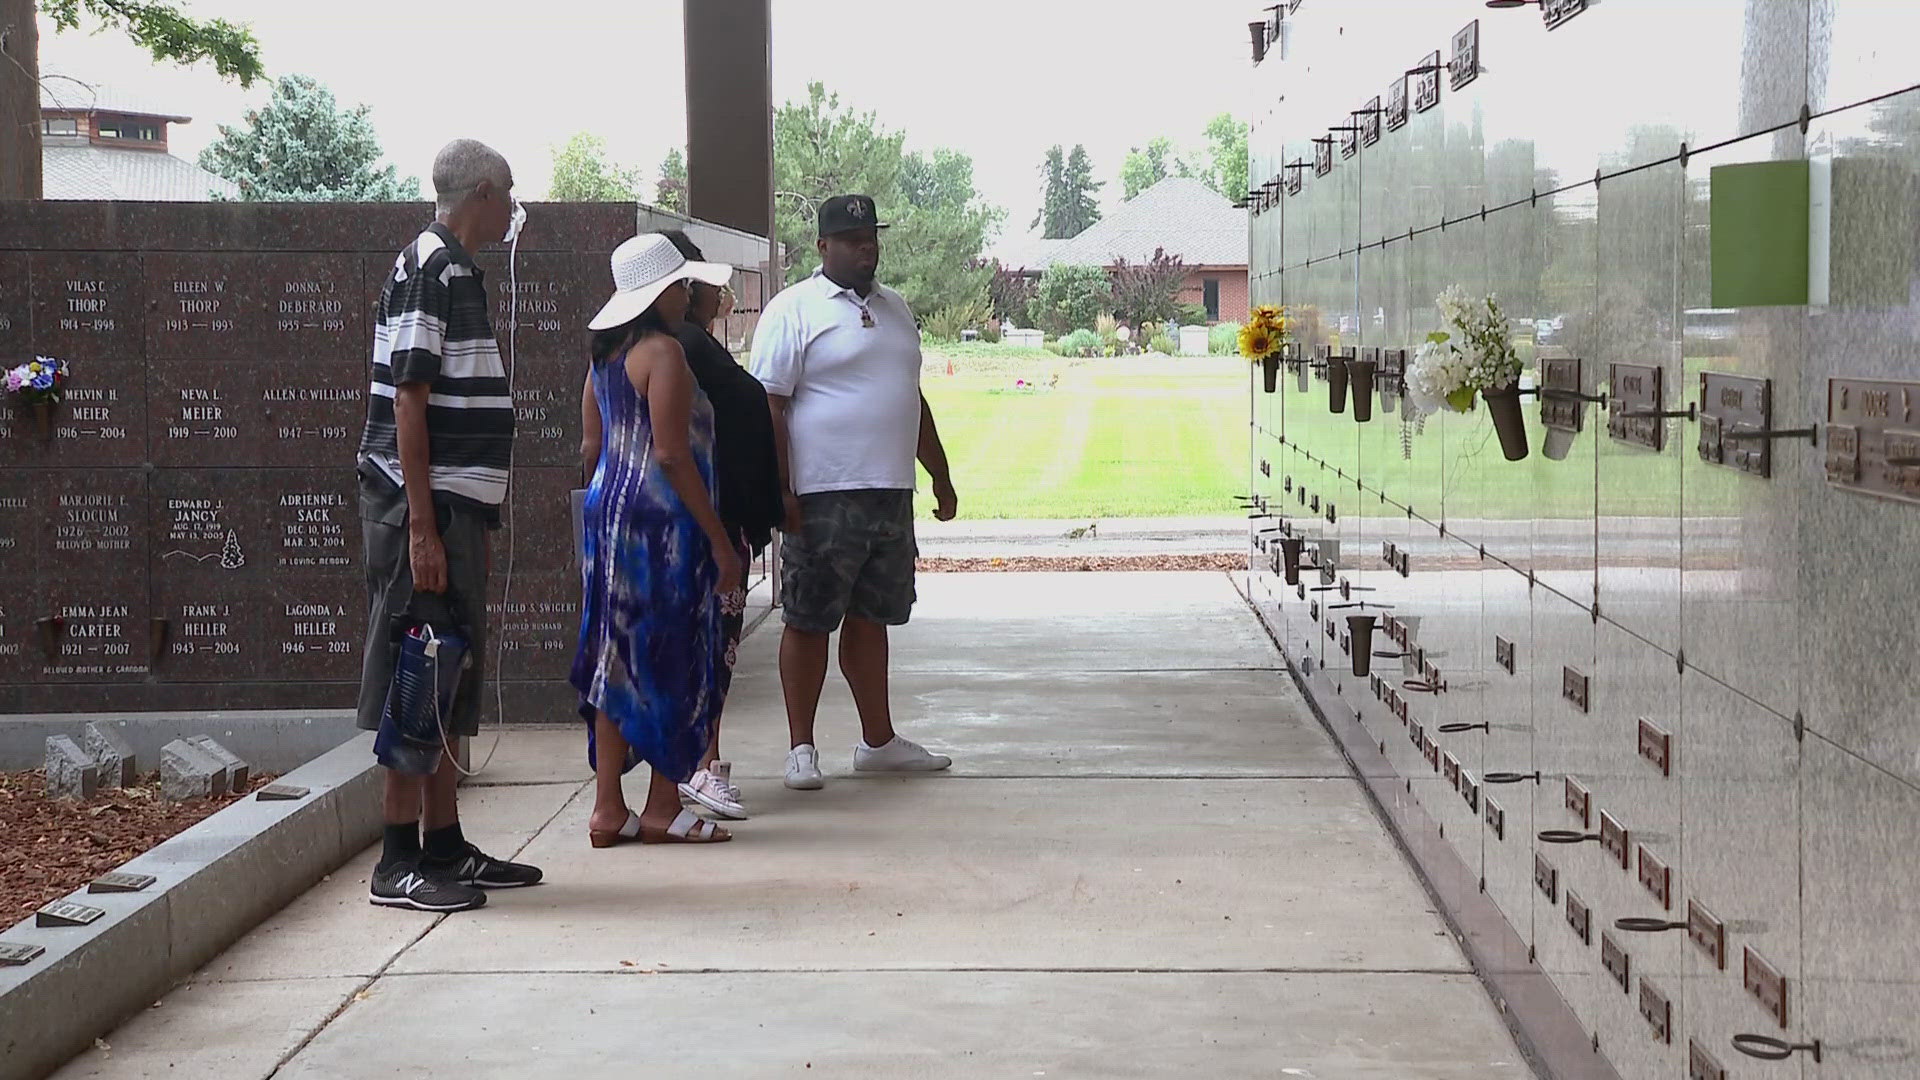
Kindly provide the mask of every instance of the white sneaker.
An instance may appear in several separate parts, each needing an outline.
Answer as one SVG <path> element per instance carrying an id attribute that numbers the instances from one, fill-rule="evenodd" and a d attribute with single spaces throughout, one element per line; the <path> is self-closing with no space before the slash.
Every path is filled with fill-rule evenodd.
<path id="1" fill-rule="evenodd" d="M 810 744 L 803 744 L 791 749 L 787 758 L 784 783 L 787 788 L 797 790 L 816 790 L 824 787 L 824 780 L 818 764 L 817 748 Z"/>
<path id="2" fill-rule="evenodd" d="M 931 772 L 951 768 L 952 760 L 949 756 L 931 753 L 912 741 L 896 735 L 891 741 L 879 748 L 873 748 L 862 742 L 855 747 L 854 768 L 858 771 L 903 772 Z"/>
<path id="3" fill-rule="evenodd" d="M 677 785 L 683 804 L 690 802 L 696 804 L 718 816 L 730 820 L 747 820 L 749 815 L 741 804 L 738 790 L 730 782 L 730 763 L 715 761 L 710 768 L 698 771 L 689 782 Z"/>

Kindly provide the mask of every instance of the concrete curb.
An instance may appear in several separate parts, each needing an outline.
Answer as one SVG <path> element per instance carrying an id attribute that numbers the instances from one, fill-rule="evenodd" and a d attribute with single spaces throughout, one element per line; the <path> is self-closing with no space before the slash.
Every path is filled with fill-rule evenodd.
<path id="1" fill-rule="evenodd" d="M 285 775 L 280 782 L 308 787 L 311 793 L 293 801 L 240 800 L 123 865 L 120 871 L 153 875 L 157 881 L 139 893 L 70 894 L 66 899 L 106 911 L 87 926 L 38 928 L 31 916 L 0 934 L 9 943 L 43 946 L 46 952 L 25 966 L 0 968 L 0 1080 L 27 1080 L 47 1075 L 137 1012 L 374 841 L 381 829 L 380 788 L 369 733 L 362 734 Z"/>

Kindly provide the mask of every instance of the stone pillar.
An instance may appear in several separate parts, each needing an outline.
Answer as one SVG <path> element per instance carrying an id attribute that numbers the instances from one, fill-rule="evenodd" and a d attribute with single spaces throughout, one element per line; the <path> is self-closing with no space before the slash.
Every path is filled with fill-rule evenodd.
<path id="1" fill-rule="evenodd" d="M 687 153 L 688 215 L 767 237 L 772 234 L 771 0 L 684 0 L 686 89 L 688 132 Z"/>

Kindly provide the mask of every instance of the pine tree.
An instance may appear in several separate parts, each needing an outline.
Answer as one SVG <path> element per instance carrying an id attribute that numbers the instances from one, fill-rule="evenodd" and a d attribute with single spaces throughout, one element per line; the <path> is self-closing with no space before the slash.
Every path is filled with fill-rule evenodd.
<path id="1" fill-rule="evenodd" d="M 245 566 L 245 560 L 235 530 L 228 529 L 220 558 L 220 566 L 225 569 L 237 569 Z"/>
<path id="2" fill-rule="evenodd" d="M 1066 226 L 1069 230 L 1065 235 L 1076 236 L 1101 219 L 1096 193 L 1105 183 L 1094 179 L 1090 159 L 1083 144 L 1077 144 L 1066 161 L 1064 183 L 1067 194 L 1066 206 L 1068 215 Z"/>
<path id="3" fill-rule="evenodd" d="M 248 114 L 244 126 L 220 126 L 221 137 L 201 153 L 200 166 L 239 185 L 245 201 L 404 201 L 420 198 L 417 177 L 398 178 L 394 164 L 379 166 L 382 151 L 365 104 L 341 111 L 331 91 L 310 76 L 292 75 L 277 80 L 269 104 Z"/>
<path id="4" fill-rule="evenodd" d="M 1042 206 L 1030 228 L 1042 226 L 1044 238 L 1054 239 L 1071 237 L 1072 233 L 1064 232 L 1066 217 L 1064 210 L 1065 187 L 1064 182 L 1064 150 L 1057 144 L 1048 150 L 1041 169 L 1043 189 Z"/>

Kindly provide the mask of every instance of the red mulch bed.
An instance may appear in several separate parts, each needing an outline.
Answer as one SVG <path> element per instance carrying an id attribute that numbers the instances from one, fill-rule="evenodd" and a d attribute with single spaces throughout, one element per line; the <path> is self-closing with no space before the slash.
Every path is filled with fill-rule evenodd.
<path id="1" fill-rule="evenodd" d="M 24 772 L 0 772 L 0 930 L 28 916 L 44 904 L 67 894 L 104 872 L 108 872 L 247 794 L 172 803 L 161 796 L 157 773 L 143 778 L 136 787 L 104 790 L 86 802 L 48 798 L 42 771 Z M 271 781 L 272 776 L 254 776 L 249 792 Z"/>
<path id="2" fill-rule="evenodd" d="M 1249 567 L 1246 553 L 1215 553 L 1118 556 L 1040 556 L 920 558 L 916 567 L 923 572 L 1077 572 L 1150 571 L 1244 571 Z"/>

